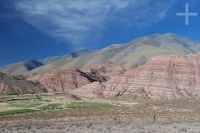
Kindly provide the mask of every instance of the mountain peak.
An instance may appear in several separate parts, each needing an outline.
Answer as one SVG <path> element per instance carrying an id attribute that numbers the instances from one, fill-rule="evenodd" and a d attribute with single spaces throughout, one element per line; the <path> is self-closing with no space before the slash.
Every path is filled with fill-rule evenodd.
<path id="1" fill-rule="evenodd" d="M 65 69 L 69 69 L 90 67 L 92 65 L 99 64 L 108 61 L 121 65 L 124 67 L 132 67 L 143 64 L 152 57 L 167 54 L 182 55 L 200 52 L 200 43 L 194 41 L 188 38 L 176 34 L 170 33 L 164 34 L 155 34 L 138 38 L 128 43 L 114 45 L 110 45 L 110 46 L 93 52 L 85 48 L 76 51 L 63 56 L 52 57 L 41 60 L 39 62 L 34 60 L 25 61 L 23 64 L 13 65 L 6 66 L 5 68 L 0 68 L 0 72 L 1 71 L 5 73 L 20 74 L 29 74 L 27 75 L 36 74 L 44 74 L 54 70 Z M 42 67 L 37 67 L 42 65 Z"/>
<path id="2" fill-rule="evenodd" d="M 34 69 L 43 65 L 41 62 L 31 59 L 32 60 L 27 60 L 24 62 L 23 63 L 23 64 L 27 69 L 29 71 Z"/>
<path id="3" fill-rule="evenodd" d="M 92 51 L 90 51 L 90 50 L 86 48 L 81 48 L 83 49 L 80 49 L 74 52 L 73 52 L 69 54 L 73 57 L 72 58 L 80 57 L 78 56 L 84 55 Z"/>

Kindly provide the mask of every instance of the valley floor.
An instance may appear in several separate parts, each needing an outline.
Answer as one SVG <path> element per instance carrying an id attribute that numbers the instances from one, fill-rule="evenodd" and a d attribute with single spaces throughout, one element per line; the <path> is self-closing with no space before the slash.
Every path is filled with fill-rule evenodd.
<path id="1" fill-rule="evenodd" d="M 1 104 L 0 113 L 0 133 L 22 133 L 20 132 L 28 133 L 32 132 L 41 133 L 101 133 L 200 133 L 200 101 L 175 101 L 159 103 L 142 103 L 136 102 L 114 101 L 96 101 L 88 100 L 72 102 L 68 102 L 62 100 L 63 96 L 55 96 L 49 95 L 47 96 L 40 96 L 40 98 L 32 96 L 28 98 L 27 97 L 14 98 L 8 97 L 0 98 L 0 106 Z M 18 112 L 22 110 L 24 111 L 25 107 L 31 109 L 28 113 L 22 112 Z M 15 105 L 16 109 L 13 111 Z"/>
<path id="2" fill-rule="evenodd" d="M 42 119 L 38 120 L 33 118 L 31 119 L 21 121 L 17 120 L 9 120 L 5 122 L 1 122 L 1 127 L 0 132 L 4 132 L 7 133 L 12 132 L 16 133 L 20 132 L 20 133 L 24 132 L 31 133 L 29 132 L 44 133 L 199 133 L 200 131 L 200 123 L 198 122 L 194 122 L 188 123 L 184 122 L 180 123 L 171 123 L 167 120 L 160 122 L 153 123 L 149 122 L 142 118 L 127 119 L 123 119 L 113 120 L 108 118 L 103 120 L 101 119 L 93 118 L 85 120 L 85 118 L 73 118 L 77 120 L 74 124 L 71 120 L 69 123 L 69 119 L 73 119 L 69 118 L 65 117 L 67 118 L 62 118 L 50 119 L 46 120 Z"/>

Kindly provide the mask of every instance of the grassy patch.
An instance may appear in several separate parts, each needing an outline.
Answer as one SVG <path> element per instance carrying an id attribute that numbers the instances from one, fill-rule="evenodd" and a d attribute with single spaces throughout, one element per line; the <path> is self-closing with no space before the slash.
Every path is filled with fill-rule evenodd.
<path id="1" fill-rule="evenodd" d="M 36 95 L 21 95 L 19 96 L 6 96 L 0 97 L 0 102 L 3 102 L 16 101 L 30 100 L 35 99 L 40 99 L 40 96 Z"/>
<path id="2" fill-rule="evenodd" d="M 29 95 L 9 96 L 1 96 L 0 99 L 0 104 L 2 108 L 0 108 L 0 116 L 7 115 L 13 115 L 23 113 L 41 111 L 45 110 L 64 109 L 70 109 L 93 108 L 98 108 L 96 109 L 103 108 L 111 108 L 115 105 L 113 103 L 104 101 L 97 101 L 85 99 L 83 100 L 79 100 L 71 102 L 66 103 L 64 99 L 65 99 L 65 95 L 59 95 L 47 94 L 43 94 L 41 95 Z"/>
<path id="3" fill-rule="evenodd" d="M 42 103 L 30 103 L 32 104 L 27 104 L 22 107 L 24 108 L 32 108 L 42 105 Z"/>
<path id="4" fill-rule="evenodd" d="M 12 109 L 4 111 L 2 111 L 0 112 L 0 116 L 9 115 L 13 115 L 23 113 L 33 112 L 37 111 L 50 110 L 57 109 L 63 104 L 57 103 L 50 103 L 46 105 L 42 106 L 38 108 L 37 107 L 37 106 L 42 104 L 40 102 L 40 104 L 34 103 L 36 104 L 33 104 L 29 106 L 25 107 L 27 108 L 17 109 Z M 32 108 L 35 107 L 37 108 L 34 109 Z"/>
<path id="5" fill-rule="evenodd" d="M 13 109 L 15 110 L 11 110 L 0 112 L 0 116 L 9 115 L 13 115 L 22 113 L 26 113 L 35 111 L 37 110 L 31 109 Z"/>
<path id="6" fill-rule="evenodd" d="M 108 103 L 97 102 L 89 101 L 80 101 L 78 102 L 72 102 L 66 105 L 65 107 L 68 108 L 111 108 L 114 106 L 112 104 Z"/>
<path id="7" fill-rule="evenodd" d="M 55 109 L 59 109 L 62 104 L 60 103 L 52 103 L 48 104 L 48 105 L 37 108 L 38 109 L 42 110 Z"/>

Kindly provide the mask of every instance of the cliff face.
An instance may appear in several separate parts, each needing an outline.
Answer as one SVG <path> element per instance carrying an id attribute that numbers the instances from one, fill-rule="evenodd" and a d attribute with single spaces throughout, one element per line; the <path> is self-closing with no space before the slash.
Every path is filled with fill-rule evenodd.
<path id="1" fill-rule="evenodd" d="M 47 92 L 47 91 L 44 86 L 37 82 L 36 82 L 25 80 L 25 78 L 21 76 L 9 76 L 3 73 L 0 73 L 0 95 L 13 95 L 26 94 L 30 94 L 43 93 Z"/>
<path id="2" fill-rule="evenodd" d="M 110 62 L 106 62 L 102 64 L 97 64 L 85 69 L 79 70 L 63 70 L 51 72 L 49 74 L 45 74 L 42 76 L 34 76 L 30 78 L 29 79 L 33 81 L 36 81 L 44 85 L 48 92 L 56 92 L 60 93 L 67 92 L 71 92 L 76 95 L 91 97 L 102 97 L 103 95 L 104 86 L 103 83 L 107 81 L 113 76 L 115 76 L 121 74 L 126 71 L 120 66 Z"/>
<path id="3" fill-rule="evenodd" d="M 111 63 L 113 62 L 106 61 L 105 62 L 98 64 L 92 65 L 92 66 L 82 70 L 85 72 L 90 72 L 97 73 L 102 76 L 106 78 L 106 80 L 108 80 L 112 77 L 123 74 L 126 70 L 121 66 L 117 64 Z"/>
<path id="4" fill-rule="evenodd" d="M 131 98 L 140 98 L 150 100 L 163 100 L 186 99 L 200 99 L 200 56 L 198 55 L 179 56 L 175 56 L 171 55 L 172 56 L 163 56 L 155 57 L 151 59 L 145 64 L 134 69 L 130 69 L 125 73 L 119 76 L 115 76 L 105 84 L 106 86 L 105 90 L 102 94 L 107 98 L 118 98 L 122 97 L 130 99 Z"/>
<path id="5" fill-rule="evenodd" d="M 45 75 L 32 78 L 32 80 L 37 81 L 44 85 L 48 92 L 69 92 L 76 95 L 87 97 L 97 97 L 113 99 L 117 98 L 126 100 L 137 99 L 145 100 L 149 101 L 160 100 L 166 100 L 189 99 L 200 99 L 200 55 L 189 55 L 185 56 L 171 55 L 165 55 L 152 58 L 149 61 L 143 65 L 125 70 L 118 65 L 113 64 L 108 62 L 101 64 L 97 64 L 89 68 L 81 70 L 69 70 L 53 72 Z M 4 84 L 0 84 L 0 86 L 5 86 Z"/>
<path id="6" fill-rule="evenodd" d="M 35 80 L 39 82 L 45 86 L 49 93 L 50 92 L 61 92 L 59 93 L 65 92 L 78 88 L 83 85 L 90 83 L 90 81 L 86 78 L 82 76 L 81 76 L 80 72 L 79 72 L 75 70 L 68 70 L 64 71 L 61 71 L 55 72 L 48 74 L 46 74 L 42 76 L 37 77 L 37 78 L 31 80 Z"/>
<path id="7" fill-rule="evenodd" d="M 101 83 L 98 82 L 94 82 L 86 85 L 81 86 L 80 88 L 76 89 L 71 92 L 72 94 L 84 97 L 93 98 L 104 98 L 103 93 L 103 92 L 105 88 L 105 86 Z"/>

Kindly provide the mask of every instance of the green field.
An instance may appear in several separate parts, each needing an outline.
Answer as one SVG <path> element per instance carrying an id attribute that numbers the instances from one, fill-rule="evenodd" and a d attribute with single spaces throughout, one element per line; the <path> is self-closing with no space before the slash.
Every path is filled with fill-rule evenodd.
<path id="1" fill-rule="evenodd" d="M 49 110 L 68 109 L 74 109 L 91 108 L 95 108 L 99 109 L 104 108 L 111 108 L 115 106 L 112 102 L 104 101 L 98 101 L 85 99 L 77 100 L 73 100 L 65 101 L 66 97 L 65 95 L 47 94 L 43 94 L 39 95 L 31 95 L 11 96 L 4 96 L 0 97 L 0 116 L 9 115 L 13 115 L 23 113 L 27 113 L 32 112 Z"/>

